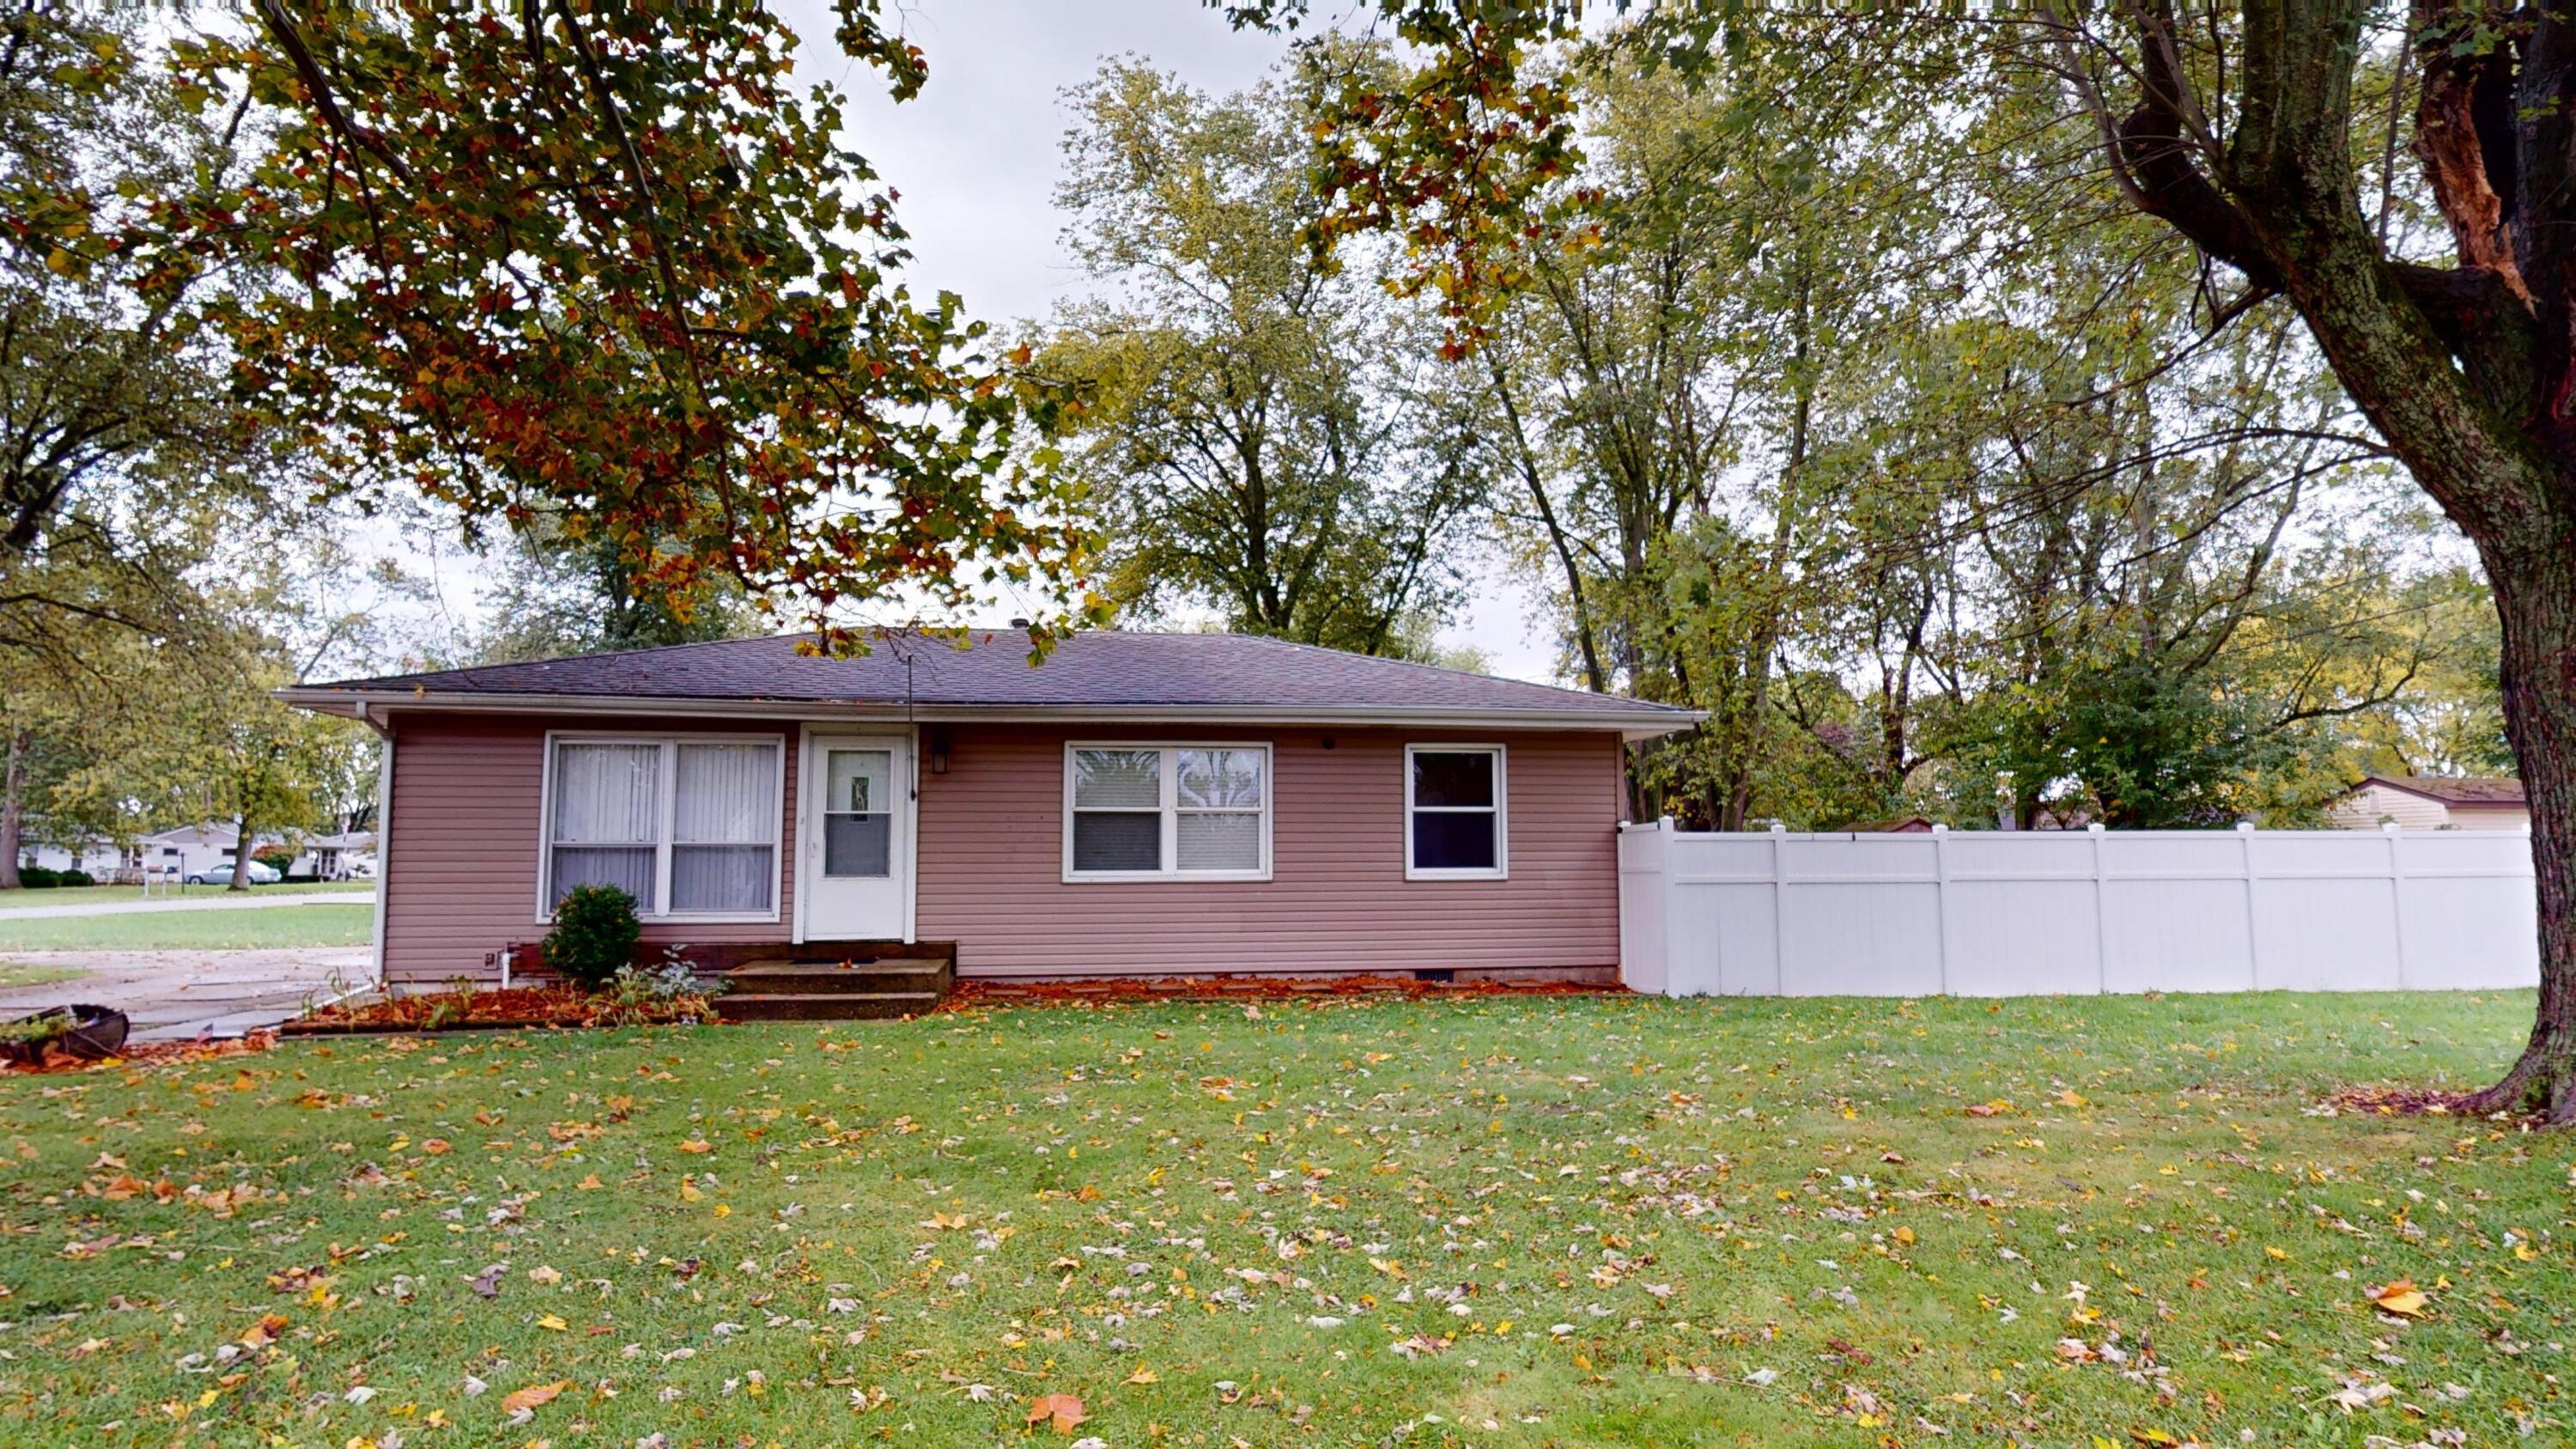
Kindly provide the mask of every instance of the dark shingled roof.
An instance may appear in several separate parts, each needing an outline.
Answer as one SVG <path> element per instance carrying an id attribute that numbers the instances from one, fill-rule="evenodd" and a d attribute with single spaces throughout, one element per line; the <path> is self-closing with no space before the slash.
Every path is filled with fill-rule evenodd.
<path id="1" fill-rule="evenodd" d="M 1610 726 L 1687 728 L 1695 713 L 1654 704 L 1246 635 L 1093 631 L 1069 638 L 1032 668 L 1025 635 L 979 629 L 965 648 L 919 636 L 878 637 L 863 657 L 825 658 L 798 652 L 811 634 L 723 641 L 312 685 L 281 692 L 294 703 L 325 709 L 354 695 L 499 704 L 511 696 L 902 706 L 906 700 L 906 655 L 911 656 L 911 699 L 917 706 L 1092 710 L 1121 707 L 1484 715 L 1538 714 Z"/>
<path id="2" fill-rule="evenodd" d="M 2370 776 L 2362 784 L 2377 783 L 2451 804 L 2471 805 L 2521 806 L 2527 803 L 2523 782 L 2513 777 Z"/>

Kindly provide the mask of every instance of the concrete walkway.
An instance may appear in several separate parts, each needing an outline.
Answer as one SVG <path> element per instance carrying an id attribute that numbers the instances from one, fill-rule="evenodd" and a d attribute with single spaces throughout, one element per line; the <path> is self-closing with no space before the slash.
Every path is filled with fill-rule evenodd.
<path id="1" fill-rule="evenodd" d="M 108 1006 L 128 1014 L 134 1041 L 183 1040 L 203 1035 L 229 1037 L 276 1025 L 300 1013 L 309 1002 L 320 1002 L 369 983 L 372 954 L 369 947 L 283 949 L 47 952 L 9 952 L 9 960 L 35 966 L 80 970 L 79 978 L 35 986 L 0 988 L 0 1019 L 14 1018 L 48 1007 L 76 1002 Z"/>
<path id="2" fill-rule="evenodd" d="M 281 906 L 327 904 L 373 905 L 376 898 L 373 892 L 318 892 L 219 894 L 198 897 L 1 908 L 0 921 L 188 910 L 250 909 Z"/>

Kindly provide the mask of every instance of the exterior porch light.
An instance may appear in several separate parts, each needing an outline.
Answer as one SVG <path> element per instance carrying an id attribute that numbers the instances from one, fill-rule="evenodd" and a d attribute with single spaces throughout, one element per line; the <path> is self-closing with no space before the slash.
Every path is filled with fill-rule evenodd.
<path id="1" fill-rule="evenodd" d="M 935 775 L 945 775 L 949 771 L 950 753 L 950 737 L 946 729 L 933 729 L 928 736 L 927 749 L 930 772 Z"/>

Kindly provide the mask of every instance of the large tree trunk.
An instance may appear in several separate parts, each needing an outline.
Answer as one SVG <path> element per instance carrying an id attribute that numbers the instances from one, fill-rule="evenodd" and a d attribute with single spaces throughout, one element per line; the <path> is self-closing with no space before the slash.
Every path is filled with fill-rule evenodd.
<path id="1" fill-rule="evenodd" d="M 31 734 L 23 729 L 10 734 L 6 752 L 5 785 L 0 787 L 0 890 L 19 889 L 22 885 L 19 869 L 24 829 L 24 795 L 28 756 L 32 747 Z"/>
<path id="2" fill-rule="evenodd" d="M 2363 214 L 2351 143 L 2353 83 L 2371 10 L 2353 0 L 2244 0 L 2231 133 L 2218 143 L 2185 53 L 2171 0 L 2148 0 L 2128 12 L 2138 103 L 2121 119 L 2102 116 L 2113 159 L 2131 200 L 2299 311 L 2343 386 L 2422 487 L 2478 547 L 2502 620 L 2504 714 L 2530 802 L 2539 912 L 2540 1004 L 2528 1046 L 2505 1078 L 2469 1102 L 2484 1110 L 2535 1109 L 2576 1124 L 2576 380 L 2576 188 L 2569 125 L 2576 36 L 2569 17 L 2542 6 L 2508 14 L 2476 0 L 2414 0 L 2409 55 L 2420 78 L 2414 149 L 2435 205 L 2453 229 L 2457 266 L 2437 268 L 2393 258 Z"/>
<path id="3" fill-rule="evenodd" d="M 2486 565 L 2503 626 L 2501 681 L 2506 722 L 2529 803 L 2537 892 L 2541 967 L 2539 1004 L 2532 1033 L 2521 1056 L 2503 1079 L 2471 1100 L 2480 1111 L 2536 1110 L 2558 1123 L 2576 1123 L 2576 538 L 2566 530 L 2551 530 L 2524 550 L 2487 549 Z"/>
<path id="4" fill-rule="evenodd" d="M 232 873 L 226 888 L 228 892 L 247 892 L 250 869 L 253 863 L 254 825 L 253 819 L 246 811 L 237 818 L 237 840 Z"/>

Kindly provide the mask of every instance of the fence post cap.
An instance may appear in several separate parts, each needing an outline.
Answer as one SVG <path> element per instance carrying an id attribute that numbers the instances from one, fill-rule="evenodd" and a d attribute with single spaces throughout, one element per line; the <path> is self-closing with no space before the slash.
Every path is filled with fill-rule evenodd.
<path id="1" fill-rule="evenodd" d="M 2088 822 L 2086 829 L 2087 833 L 2097 835 L 2106 833 L 2106 827 L 2098 822 Z"/>
<path id="2" fill-rule="evenodd" d="M 1949 834 L 1949 827 L 1943 823 L 1933 823 L 1930 828 L 1930 833 L 1937 836 Z"/>
<path id="3" fill-rule="evenodd" d="M 1768 828 L 1770 833 L 1774 835 L 1784 835 L 1788 833 L 1788 829 L 1784 822 L 1774 821 Z"/>
<path id="4" fill-rule="evenodd" d="M 2380 828 L 2383 833 L 2393 835 L 2399 833 L 2401 828 L 2398 822 L 2391 820 L 2382 821 Z"/>
<path id="5" fill-rule="evenodd" d="M 1675 818 L 1668 814 L 1658 817 L 1655 828 L 1661 832 L 1670 833 L 1675 830 Z"/>
<path id="6" fill-rule="evenodd" d="M 2236 831 L 2242 834 L 2252 834 L 2256 828 L 2253 822 L 2247 821 L 2239 821 L 2234 827 Z"/>

